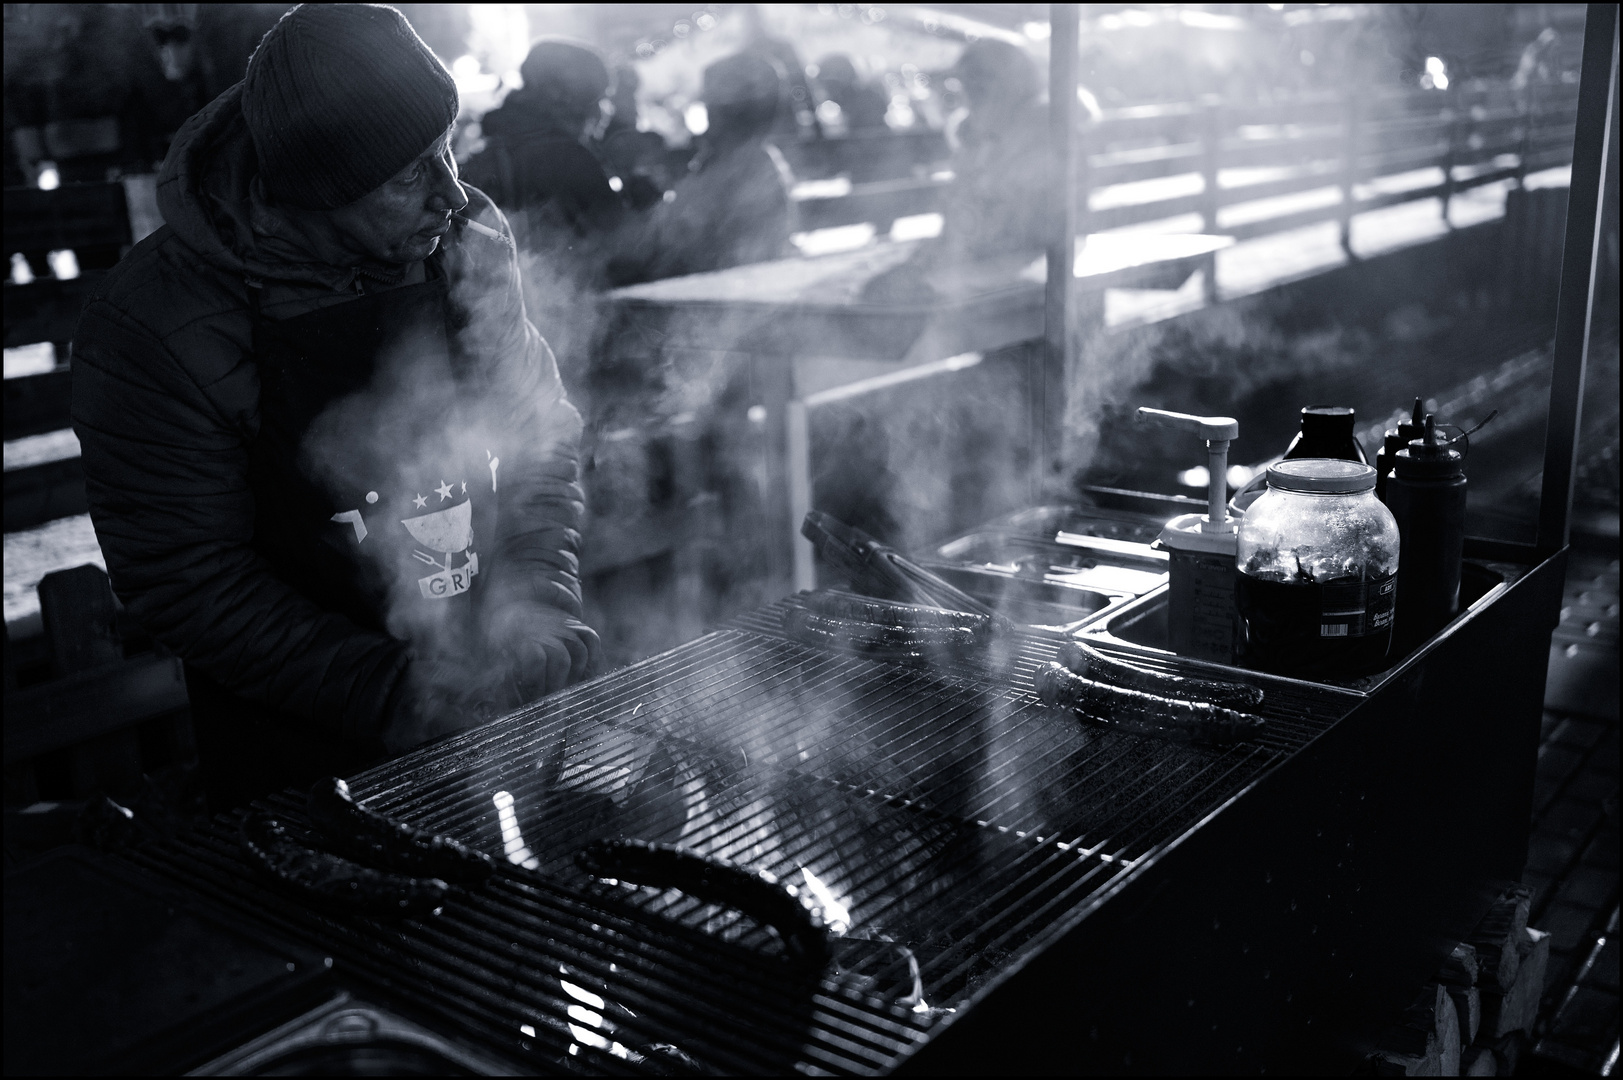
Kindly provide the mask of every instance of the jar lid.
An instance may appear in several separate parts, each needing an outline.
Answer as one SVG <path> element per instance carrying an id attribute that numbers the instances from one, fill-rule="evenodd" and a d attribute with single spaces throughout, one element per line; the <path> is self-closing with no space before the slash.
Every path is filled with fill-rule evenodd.
<path id="1" fill-rule="evenodd" d="M 1267 474 L 1269 487 L 1295 492 L 1335 494 L 1353 494 L 1373 489 L 1376 481 L 1376 470 L 1367 464 L 1340 459 L 1318 458 L 1285 459 L 1269 467 Z"/>

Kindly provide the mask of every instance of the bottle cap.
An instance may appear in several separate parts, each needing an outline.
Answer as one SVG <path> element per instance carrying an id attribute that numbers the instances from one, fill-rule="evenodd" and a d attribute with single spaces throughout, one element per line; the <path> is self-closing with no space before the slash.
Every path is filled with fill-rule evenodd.
<path id="1" fill-rule="evenodd" d="M 1373 489 L 1376 482 L 1376 469 L 1366 464 L 1340 459 L 1318 458 L 1299 458 L 1280 461 L 1268 469 L 1268 483 L 1271 488 L 1293 492 L 1321 494 L 1351 494 Z"/>
<path id="2" fill-rule="evenodd" d="M 1322 424 L 1330 426 L 1345 426 L 1350 430 L 1355 418 L 1355 410 L 1350 407 L 1326 406 L 1315 405 L 1301 408 L 1301 416 L 1303 424 Z"/>
<path id="3" fill-rule="evenodd" d="M 1410 441 L 1406 449 L 1399 451 L 1394 462 L 1398 474 L 1407 479 L 1449 477 L 1463 472 L 1463 456 L 1459 451 L 1452 449 L 1448 441 L 1437 433 L 1434 413 L 1425 416 L 1423 436 Z"/>

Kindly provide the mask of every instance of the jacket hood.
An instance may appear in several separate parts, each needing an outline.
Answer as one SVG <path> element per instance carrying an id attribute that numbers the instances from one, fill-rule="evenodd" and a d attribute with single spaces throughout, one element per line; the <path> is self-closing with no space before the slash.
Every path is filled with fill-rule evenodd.
<path id="1" fill-rule="evenodd" d="M 387 279 L 402 276 L 401 267 L 337 266 L 312 258 L 296 227 L 257 192 L 258 162 L 241 108 L 242 85 L 239 81 L 192 117 L 179 129 L 161 169 L 157 185 L 157 203 L 164 220 L 180 240 L 210 264 L 235 276 L 314 283 L 340 291 L 350 291 L 358 274 Z"/>

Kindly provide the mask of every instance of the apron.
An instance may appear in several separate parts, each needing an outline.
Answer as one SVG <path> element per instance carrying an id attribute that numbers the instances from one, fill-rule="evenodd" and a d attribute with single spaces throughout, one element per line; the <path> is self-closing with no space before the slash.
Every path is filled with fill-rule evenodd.
<path id="1" fill-rule="evenodd" d="M 430 632 L 475 641 L 474 607 L 482 584 L 477 543 L 494 538 L 497 454 L 458 447 L 456 367 L 448 343 L 446 282 L 429 263 L 431 280 L 363 296 L 280 322 L 261 317 L 258 288 L 250 289 L 254 354 L 260 373 L 260 430 L 249 449 L 249 479 L 255 502 L 254 547 L 284 582 L 325 610 L 340 613 L 360 627 L 412 640 Z M 187 680 L 206 793 L 215 812 L 292 785 L 306 786 L 325 776 L 346 775 L 383 756 L 382 745 L 344 741 L 300 717 L 242 698 L 188 665 Z"/>

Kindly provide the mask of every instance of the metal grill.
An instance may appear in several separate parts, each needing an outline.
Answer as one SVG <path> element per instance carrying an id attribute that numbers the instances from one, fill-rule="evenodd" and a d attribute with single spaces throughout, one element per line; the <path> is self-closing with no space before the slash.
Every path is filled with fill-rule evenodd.
<path id="1" fill-rule="evenodd" d="M 439 917 L 414 923 L 324 916 L 265 888 L 238 855 L 232 821 L 144 857 L 154 865 L 324 944 L 356 978 L 538 1068 L 576 1063 L 604 1071 L 667 1071 L 700 1065 L 724 1071 L 880 1072 L 939 1017 L 1032 945 L 1037 934 L 1223 804 L 1346 711 L 1355 697 L 1269 683 L 1270 735 L 1260 743 L 1213 750 L 1109 732 L 1042 706 L 1030 691 L 1030 672 L 1052 656 L 1055 641 L 1024 640 L 1007 676 L 967 665 L 949 670 L 818 652 L 777 634 L 782 608 L 770 608 L 722 631 L 355 778 L 351 787 L 370 807 L 459 838 L 504 860 L 504 872 L 489 886 L 456 890 Z M 571 855 L 590 840 L 613 834 L 669 842 L 774 873 L 848 909 L 851 930 L 836 949 L 837 965 L 818 976 L 796 973 L 772 932 L 741 915 L 675 892 L 600 883 L 575 868 Z M 272 802 L 292 824 L 302 823 L 300 800 L 290 793 Z"/>

